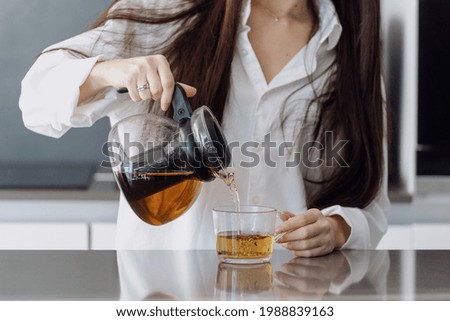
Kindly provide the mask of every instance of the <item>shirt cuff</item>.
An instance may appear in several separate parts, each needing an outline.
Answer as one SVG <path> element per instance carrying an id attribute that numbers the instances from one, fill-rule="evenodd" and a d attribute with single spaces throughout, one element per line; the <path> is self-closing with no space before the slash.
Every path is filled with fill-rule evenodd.
<path id="1" fill-rule="evenodd" d="M 34 131 L 47 136 L 58 138 L 65 134 L 71 127 L 89 127 L 97 120 L 103 116 L 108 100 L 100 99 L 78 106 L 80 87 L 86 80 L 94 66 L 102 57 L 83 58 L 75 57 L 73 53 L 62 50 L 42 54 L 22 82 L 22 93 L 19 104 L 23 113 L 23 120 L 27 128 Z M 108 96 L 105 91 L 97 98 L 109 98 L 109 102 L 116 98 Z M 97 104 L 102 104 L 103 109 Z"/>
<path id="2" fill-rule="evenodd" d="M 54 88 L 54 95 L 52 97 L 50 104 L 54 106 L 54 110 L 55 112 L 52 121 L 52 126 L 59 131 L 61 125 L 73 126 L 71 119 L 76 112 L 78 105 L 80 92 L 80 88 L 88 77 L 92 69 L 100 57 L 91 57 L 93 58 L 79 59 L 72 59 L 61 63 L 51 74 L 51 78 L 55 80 L 53 82 L 57 88 Z M 58 84 L 58 79 L 67 79 L 59 85 Z M 93 124 L 85 124 L 89 126 Z M 61 107 L 66 106 L 66 108 Z"/>
<path id="3" fill-rule="evenodd" d="M 326 208 L 321 211 L 326 216 L 330 216 L 337 215 L 341 216 L 350 227 L 351 231 L 350 235 L 348 239 L 340 249 L 370 249 L 370 232 L 367 220 L 363 214 L 361 209 L 357 208 L 344 207 L 337 205 Z"/>

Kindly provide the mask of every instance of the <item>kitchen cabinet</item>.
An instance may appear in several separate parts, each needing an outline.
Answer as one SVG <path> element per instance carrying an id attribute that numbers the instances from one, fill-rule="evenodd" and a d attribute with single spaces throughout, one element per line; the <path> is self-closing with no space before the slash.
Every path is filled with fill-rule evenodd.
<path id="1" fill-rule="evenodd" d="M 418 250 L 423 249 L 450 249 L 450 224 L 416 224 L 412 226 L 412 240 L 413 248 Z"/>
<path id="2" fill-rule="evenodd" d="M 412 225 L 392 225 L 388 227 L 388 231 L 378 245 L 377 249 L 393 249 L 391 250 L 398 249 L 412 249 L 413 244 Z"/>
<path id="3" fill-rule="evenodd" d="M 116 227 L 115 223 L 35 223 L 0 223 L 0 250 L 4 249 L 19 250 L 86 250 L 90 249 L 95 250 L 113 250 L 115 247 L 115 235 Z"/>
<path id="4" fill-rule="evenodd" d="M 33 190 L 0 190 L 0 249 L 28 249 L 32 250 L 39 249 L 57 250 L 62 249 L 78 250 L 95 249 L 114 249 L 115 225 L 117 216 L 119 192 L 110 173 L 97 173 L 94 177 L 94 181 L 88 190 L 66 190 L 62 189 L 52 190 L 45 189 Z"/>
<path id="5" fill-rule="evenodd" d="M 82 223 L 0 223 L 0 249 L 23 250 L 85 250 L 89 249 L 89 231 L 88 224 Z"/>
<path id="6" fill-rule="evenodd" d="M 426 250 L 450 249 L 450 224 L 436 224 L 418 223 L 420 224 L 400 225 L 393 225 L 389 226 L 388 230 L 378 246 L 377 249 L 403 249 Z"/>
<path id="7" fill-rule="evenodd" d="M 51 250 L 68 249 L 114 249 L 115 225 L 118 205 L 118 201 L 110 200 L 106 201 L 84 200 L 0 200 L 0 249 L 47 249 Z"/>
<path id="8" fill-rule="evenodd" d="M 403 203 L 393 202 L 389 219 L 389 227 L 387 232 L 377 248 L 381 249 L 450 249 L 450 214 L 448 210 L 450 207 L 450 179 L 441 177 L 418 177 L 417 194 L 410 203 Z"/>
<path id="9" fill-rule="evenodd" d="M 111 250 L 115 249 L 115 245 L 116 223 L 92 223 L 90 227 L 90 248 L 94 250 Z"/>

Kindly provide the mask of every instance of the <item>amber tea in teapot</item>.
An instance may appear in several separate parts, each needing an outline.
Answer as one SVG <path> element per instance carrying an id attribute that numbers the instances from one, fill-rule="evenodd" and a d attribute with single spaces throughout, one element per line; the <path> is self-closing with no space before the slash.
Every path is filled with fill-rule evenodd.
<path id="1" fill-rule="evenodd" d="M 199 195 L 202 182 L 197 178 L 193 172 L 188 172 L 179 171 L 175 172 L 168 172 L 162 173 L 154 172 L 140 173 L 128 181 L 126 173 L 119 173 L 118 179 L 125 190 L 126 196 L 130 206 L 137 215 L 144 221 L 154 225 L 161 225 L 171 221 L 179 217 L 189 208 Z"/>

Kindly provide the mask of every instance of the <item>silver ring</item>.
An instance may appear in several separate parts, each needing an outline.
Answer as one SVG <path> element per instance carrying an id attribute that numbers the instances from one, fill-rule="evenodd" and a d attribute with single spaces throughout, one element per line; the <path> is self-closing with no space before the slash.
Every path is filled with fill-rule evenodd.
<path id="1" fill-rule="evenodd" d="M 140 92 L 150 89 L 150 87 L 149 83 L 146 83 L 146 84 L 139 86 L 136 87 L 138 92 Z"/>

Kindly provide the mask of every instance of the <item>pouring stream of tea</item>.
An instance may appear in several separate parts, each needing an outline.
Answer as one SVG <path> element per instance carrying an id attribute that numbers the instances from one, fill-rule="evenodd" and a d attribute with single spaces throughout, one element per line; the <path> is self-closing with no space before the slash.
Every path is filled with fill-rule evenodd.
<path id="1" fill-rule="evenodd" d="M 237 186 L 235 180 L 235 174 L 233 170 L 232 169 L 228 169 L 222 168 L 221 170 L 216 173 L 216 176 L 222 180 L 229 188 L 230 189 L 233 200 L 235 207 L 236 212 L 240 214 L 240 198 Z"/>
<path id="2" fill-rule="evenodd" d="M 233 200 L 235 206 L 235 210 L 237 214 L 238 224 L 238 229 L 240 235 L 241 233 L 241 228 L 240 209 L 241 211 L 240 202 L 240 198 L 236 182 L 235 181 L 235 174 L 234 170 L 230 168 L 226 169 L 227 168 L 222 167 L 222 169 L 217 172 L 216 171 L 216 176 L 222 180 L 228 187 L 230 189 Z"/>

